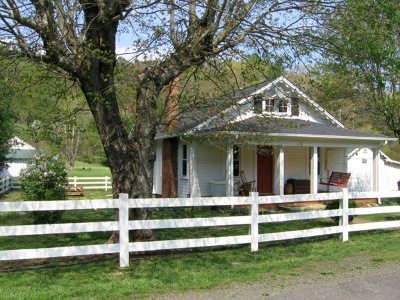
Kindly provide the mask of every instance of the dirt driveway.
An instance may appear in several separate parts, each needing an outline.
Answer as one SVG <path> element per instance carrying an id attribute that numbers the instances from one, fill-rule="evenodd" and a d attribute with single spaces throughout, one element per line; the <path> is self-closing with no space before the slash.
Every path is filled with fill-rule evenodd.
<path id="1" fill-rule="evenodd" d="M 322 264 L 311 271 L 295 277 L 291 276 L 272 279 L 268 281 L 258 282 L 251 284 L 239 283 L 235 283 L 229 286 L 205 291 L 191 291 L 184 293 L 172 293 L 151 297 L 150 299 L 208 300 L 212 299 L 225 300 L 229 299 L 242 300 L 268 299 L 279 300 L 301 300 L 303 299 L 312 300 L 400 300 L 400 262 L 392 261 L 376 265 L 371 262 L 357 258 L 353 260 L 349 259 L 343 261 L 338 264 Z"/>

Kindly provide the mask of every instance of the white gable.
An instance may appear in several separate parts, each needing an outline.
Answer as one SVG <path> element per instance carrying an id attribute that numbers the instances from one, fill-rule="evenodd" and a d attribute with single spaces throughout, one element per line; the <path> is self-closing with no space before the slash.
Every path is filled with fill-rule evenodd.
<path id="1" fill-rule="evenodd" d="M 261 113 L 265 116 L 280 118 L 298 119 L 328 125 L 334 125 L 344 129 L 344 125 L 340 122 L 321 106 L 310 98 L 287 79 L 282 76 L 262 87 L 250 93 L 248 97 L 242 98 L 235 106 L 228 108 L 211 118 L 195 127 L 190 133 L 206 128 L 214 128 L 216 121 L 220 126 L 224 123 L 231 123 L 245 120 L 256 116 Z M 260 111 L 255 111 L 257 104 Z M 254 103 L 258 100 L 258 104 Z"/>
<path id="2" fill-rule="evenodd" d="M 9 140 L 9 144 L 11 144 L 11 149 L 14 150 L 36 150 L 34 147 L 27 143 L 23 141 L 19 138 L 17 136 L 13 136 L 15 137 Z"/>

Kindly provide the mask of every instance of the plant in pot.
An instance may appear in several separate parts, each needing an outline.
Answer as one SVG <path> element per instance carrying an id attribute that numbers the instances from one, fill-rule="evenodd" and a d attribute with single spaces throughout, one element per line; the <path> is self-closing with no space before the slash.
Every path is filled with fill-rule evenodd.
<path id="1" fill-rule="evenodd" d="M 296 179 L 291 178 L 287 180 L 285 185 L 284 188 L 284 194 L 287 195 L 293 194 L 294 186 L 294 180 Z"/>

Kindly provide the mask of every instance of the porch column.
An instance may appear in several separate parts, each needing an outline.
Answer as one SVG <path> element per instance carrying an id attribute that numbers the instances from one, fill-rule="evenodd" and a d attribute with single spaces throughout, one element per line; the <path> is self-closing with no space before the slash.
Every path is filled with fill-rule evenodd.
<path id="1" fill-rule="evenodd" d="M 317 194 L 318 192 L 318 147 L 314 146 L 311 147 L 311 158 L 310 169 L 311 167 L 310 174 L 310 193 L 313 194 Z"/>
<path id="2" fill-rule="evenodd" d="M 197 141 L 193 139 L 190 145 L 190 161 L 189 165 L 190 183 L 190 197 L 201 197 L 201 196 L 198 177 L 197 170 Z"/>
<path id="3" fill-rule="evenodd" d="M 373 176 L 372 180 L 373 182 L 373 191 L 379 191 L 379 178 L 380 172 L 379 168 L 380 162 L 380 153 L 379 148 L 373 148 Z M 379 200 L 380 202 L 380 199 Z"/>
<path id="4" fill-rule="evenodd" d="M 227 145 L 226 150 L 227 153 L 226 158 L 226 196 L 231 198 L 234 194 L 234 190 L 233 192 L 234 187 L 234 183 L 233 164 L 233 146 L 231 145 Z"/>
<path id="5" fill-rule="evenodd" d="M 277 160 L 278 182 L 278 194 L 280 195 L 284 195 L 284 183 L 285 185 L 284 178 L 284 150 L 282 146 L 281 148 L 280 146 Z"/>

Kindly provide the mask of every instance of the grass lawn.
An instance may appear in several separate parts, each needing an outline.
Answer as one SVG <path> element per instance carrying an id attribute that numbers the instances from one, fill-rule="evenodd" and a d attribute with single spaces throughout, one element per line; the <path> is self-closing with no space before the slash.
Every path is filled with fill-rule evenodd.
<path id="1" fill-rule="evenodd" d="M 365 232 L 350 233 L 350 240 L 344 244 L 337 235 L 300 239 L 260 244 L 258 252 L 250 252 L 250 245 L 244 245 L 157 252 L 148 254 L 131 254 L 131 266 L 123 269 L 119 268 L 118 258 L 114 256 L 81 257 L 27 261 L 0 262 L 0 289 L 1 299 L 143 299 L 152 295 L 175 291 L 187 291 L 193 289 L 207 289 L 228 285 L 234 282 L 242 282 L 251 283 L 256 281 L 281 282 L 282 277 L 288 285 L 292 279 L 312 270 L 317 266 L 321 276 L 334 276 L 335 272 L 341 272 L 338 265 L 349 270 L 390 261 L 399 261 L 400 235 L 399 230 L 377 230 Z M 33 247 L 52 247 L 66 245 L 103 244 L 111 233 L 81 234 L 0 238 L 0 250 Z M 159 240 L 168 239 L 247 234 L 248 226 L 229 226 L 221 227 L 160 230 L 154 231 Z M 315 220 L 264 224 L 260 226 L 260 233 L 293 230 L 317 227 L 333 226 L 331 219 L 317 219 Z M 196 209 L 189 212 L 179 209 L 154 210 L 154 218 L 213 217 L 227 214 L 214 212 L 209 209 Z M 101 220 L 113 220 L 113 210 L 99 210 L 97 211 L 77 211 L 69 212 L 64 215 L 64 222 L 81 222 Z M 30 218 L 22 213 L 0 214 L 0 225 L 30 224 Z M 373 217 L 376 222 L 400 218 L 399 214 L 373 216 L 362 216 L 363 221 Z M 14 191 L 0 197 L 0 201 L 20 201 L 20 193 Z M 96 194 L 92 199 L 108 196 Z M 92 191 L 88 191 L 84 197 L 89 197 Z M 82 199 L 78 195 L 72 198 Z M 12 272 L 5 272 L 11 268 Z"/>
<path id="2" fill-rule="evenodd" d="M 107 176 L 111 177 L 111 172 L 109 168 L 109 167 L 99 164 L 91 164 L 78 161 L 76 161 L 75 164 L 75 171 L 69 171 L 67 176 L 70 177 L 103 177 Z"/>

